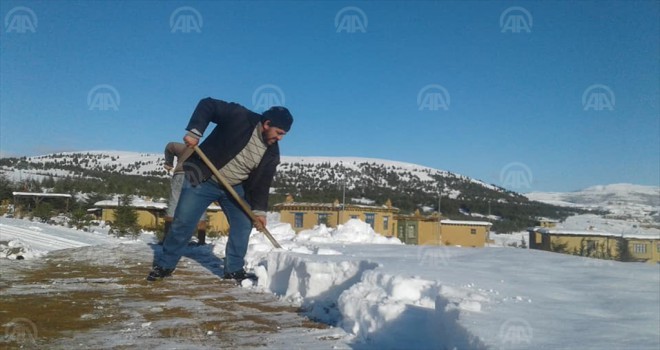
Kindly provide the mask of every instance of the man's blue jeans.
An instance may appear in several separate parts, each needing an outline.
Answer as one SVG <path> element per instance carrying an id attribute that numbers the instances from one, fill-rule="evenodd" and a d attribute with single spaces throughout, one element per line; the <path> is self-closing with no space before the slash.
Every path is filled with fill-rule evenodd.
<path id="1" fill-rule="evenodd" d="M 226 248 L 224 270 L 226 274 L 241 270 L 244 266 L 244 258 L 247 251 L 249 238 L 252 227 L 252 223 L 249 217 L 227 190 L 220 184 L 212 180 L 205 181 L 194 187 L 185 179 L 170 230 L 163 244 L 163 253 L 157 261 L 157 265 L 166 269 L 174 269 L 179 261 L 194 231 L 201 216 L 212 202 L 218 201 L 228 220 L 230 226 L 228 242 Z M 244 190 L 241 184 L 232 187 L 244 199 Z"/>

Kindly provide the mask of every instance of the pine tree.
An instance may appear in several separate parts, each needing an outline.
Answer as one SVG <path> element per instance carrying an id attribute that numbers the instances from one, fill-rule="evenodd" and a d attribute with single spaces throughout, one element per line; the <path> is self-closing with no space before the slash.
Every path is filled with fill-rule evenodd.
<path id="1" fill-rule="evenodd" d="M 617 243 L 618 257 L 617 261 L 628 262 L 633 261 L 633 258 L 629 248 L 628 241 L 628 240 L 622 237 L 618 239 Z"/>
<path id="2" fill-rule="evenodd" d="M 122 237 L 128 234 L 135 238 L 139 235 L 138 216 L 137 211 L 131 205 L 132 199 L 132 195 L 124 195 L 119 198 L 119 205 L 114 213 L 115 219 L 111 232 L 118 237 Z"/>
<path id="3" fill-rule="evenodd" d="M 0 175 L 0 200 L 11 199 L 13 198 L 12 192 L 16 190 L 13 183 L 7 178 L 3 175 Z"/>
<path id="4" fill-rule="evenodd" d="M 32 213 L 34 217 L 38 218 L 41 222 L 48 222 L 53 215 L 53 207 L 50 203 L 44 202 L 40 202 L 33 211 Z"/>
<path id="5" fill-rule="evenodd" d="M 85 210 L 81 208 L 79 208 L 75 210 L 70 214 L 70 224 L 77 229 L 83 229 L 84 227 L 89 225 L 90 219 Z"/>

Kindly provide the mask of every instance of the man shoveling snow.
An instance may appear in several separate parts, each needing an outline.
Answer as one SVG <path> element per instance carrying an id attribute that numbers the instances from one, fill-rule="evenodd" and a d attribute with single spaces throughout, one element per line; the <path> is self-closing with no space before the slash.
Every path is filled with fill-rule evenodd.
<path id="1" fill-rule="evenodd" d="M 155 281 L 171 275 L 180 259 L 202 214 L 211 202 L 218 201 L 230 224 L 229 237 L 225 253 L 224 278 L 240 281 L 248 277 L 244 267 L 249 237 L 253 223 L 250 217 L 256 215 L 256 226 L 265 227 L 269 191 L 277 166 L 280 161 L 279 142 L 291 128 L 293 117 L 285 107 L 273 107 L 261 114 L 255 113 L 240 105 L 206 97 L 199 102 L 189 122 L 184 140 L 188 147 L 195 148 L 210 122 L 217 124 L 213 131 L 200 145 L 197 153 L 188 158 L 184 164 L 186 176 L 170 230 L 163 244 L 163 254 L 155 258 L 153 269 L 147 277 L 147 281 Z M 219 169 L 220 178 L 212 173 L 216 170 L 206 165 L 205 160 L 210 160 L 214 168 Z M 255 213 L 243 209 L 242 200 L 246 200 Z M 225 188 L 222 183 L 226 183 L 231 187 Z"/>

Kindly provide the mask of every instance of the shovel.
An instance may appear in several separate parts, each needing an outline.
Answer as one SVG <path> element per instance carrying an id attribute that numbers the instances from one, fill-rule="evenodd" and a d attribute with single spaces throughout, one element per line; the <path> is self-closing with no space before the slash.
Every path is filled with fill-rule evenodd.
<path id="1" fill-rule="evenodd" d="M 194 150 L 200 157 L 209 168 L 220 183 L 226 188 L 241 207 L 248 215 L 253 222 L 258 231 L 262 232 L 269 240 L 275 248 L 281 248 L 280 244 L 279 244 L 265 226 L 260 222 L 247 204 L 236 192 L 227 182 L 212 163 L 198 146 L 194 146 Z"/>

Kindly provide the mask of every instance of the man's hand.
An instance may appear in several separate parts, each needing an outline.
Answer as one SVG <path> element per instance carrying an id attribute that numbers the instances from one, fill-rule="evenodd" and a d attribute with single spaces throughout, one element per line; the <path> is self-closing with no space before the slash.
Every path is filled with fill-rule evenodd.
<path id="1" fill-rule="evenodd" d="M 185 135 L 183 139 L 184 143 L 190 148 L 194 148 L 199 143 L 199 139 L 196 138 L 188 135 Z"/>
<path id="2" fill-rule="evenodd" d="M 260 231 L 261 231 L 266 227 L 267 219 L 265 216 L 257 216 L 257 221 L 256 221 L 253 223 L 255 228 Z"/>
<path id="3" fill-rule="evenodd" d="M 173 169 L 173 166 L 168 164 L 165 164 L 164 167 L 165 170 L 169 172 Z"/>

